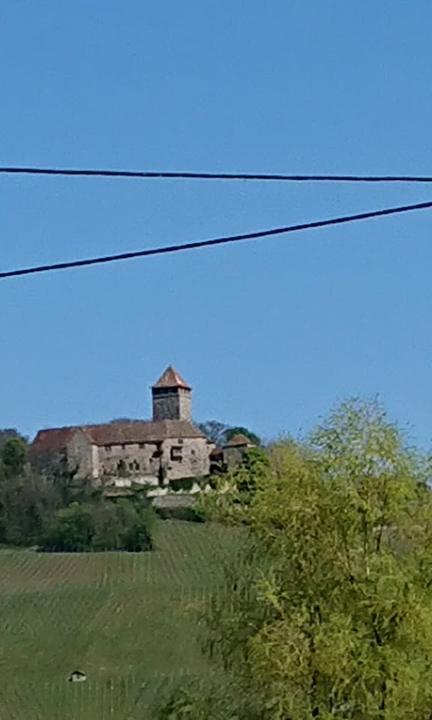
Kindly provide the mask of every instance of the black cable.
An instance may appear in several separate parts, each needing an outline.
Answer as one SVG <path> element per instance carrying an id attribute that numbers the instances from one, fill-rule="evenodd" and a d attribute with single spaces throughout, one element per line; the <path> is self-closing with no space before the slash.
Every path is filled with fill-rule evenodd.
<path id="1" fill-rule="evenodd" d="M 1 272 L 0 279 L 65 269 L 75 268 L 136 258 L 184 251 L 194 249 L 225 244 L 300 231 L 352 222 L 413 211 L 432 208 L 432 201 L 409 205 L 394 207 L 309 222 L 242 234 L 218 237 L 213 239 L 197 241 L 189 243 L 158 247 L 139 251 L 135 251 L 72 261 L 61 262 Z"/>
<path id="2" fill-rule="evenodd" d="M 101 169 L 79 169 L 57 168 L 23 167 L 5 166 L 0 168 L 0 174 L 19 174 L 65 176 L 94 177 L 164 179 L 228 180 L 237 181 L 243 180 L 258 181 L 322 182 L 373 183 L 432 183 L 432 176 L 400 175 L 387 175 L 313 174 L 234 173 L 165 171 L 137 171 Z"/>

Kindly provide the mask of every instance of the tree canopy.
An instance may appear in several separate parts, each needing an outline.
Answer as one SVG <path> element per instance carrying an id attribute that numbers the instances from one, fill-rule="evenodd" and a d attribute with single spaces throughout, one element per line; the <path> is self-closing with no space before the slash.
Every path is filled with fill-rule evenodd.
<path id="1" fill-rule="evenodd" d="M 242 426 L 233 426 L 214 420 L 210 420 L 202 423 L 197 423 L 197 425 L 201 430 L 216 446 L 221 447 L 227 443 L 234 435 L 241 434 L 245 436 L 250 440 L 252 444 L 259 446 L 261 445 L 261 439 L 252 431 Z"/>
<path id="2" fill-rule="evenodd" d="M 0 449 L 0 460 L 1 468 L 0 473 L 7 477 L 19 476 L 24 470 L 27 460 L 27 444 L 20 436 L 12 436 L 5 440 Z"/>
<path id="3" fill-rule="evenodd" d="M 334 720 L 431 720 L 432 710 L 432 501 L 429 486 L 429 460 L 405 445 L 404 438 L 378 404 L 355 401 L 342 405 L 303 442 L 285 441 L 270 448 L 268 466 L 259 465 L 250 494 L 238 481 L 238 470 L 230 477 L 228 491 L 213 498 L 213 511 L 218 520 L 243 526 L 243 539 L 226 569 L 224 589 L 218 588 L 206 614 L 206 651 L 228 687 L 237 686 L 235 701 L 229 692 L 222 694 L 225 718 L 275 720 Z M 206 694 L 201 686 L 197 696 L 188 690 L 187 701 L 171 696 L 171 714 L 159 717 L 198 719 Z M 211 706 L 208 702 L 208 720 L 221 717 Z"/>

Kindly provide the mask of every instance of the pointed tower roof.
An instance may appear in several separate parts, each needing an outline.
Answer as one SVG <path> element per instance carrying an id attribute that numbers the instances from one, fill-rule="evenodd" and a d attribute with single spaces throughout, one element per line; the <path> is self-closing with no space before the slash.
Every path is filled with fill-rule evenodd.
<path id="1" fill-rule="evenodd" d="M 185 381 L 177 371 L 170 365 L 166 369 L 157 382 L 153 385 L 153 389 L 162 388 L 182 388 L 187 390 L 191 390 L 191 388 Z"/>

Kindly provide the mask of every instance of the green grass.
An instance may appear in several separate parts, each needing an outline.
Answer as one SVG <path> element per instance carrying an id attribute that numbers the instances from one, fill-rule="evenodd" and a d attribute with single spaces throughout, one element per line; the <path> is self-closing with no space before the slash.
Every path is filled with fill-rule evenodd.
<path id="1" fill-rule="evenodd" d="M 211 589 L 218 581 L 219 560 L 229 549 L 229 534 L 214 526 L 166 520 L 157 522 L 155 536 L 156 549 L 150 553 L 40 554 L 29 551 L 0 551 L 0 720 L 147 720 L 152 702 L 165 688 L 185 674 L 207 672 L 199 647 L 197 617 Z M 88 680 L 81 684 L 67 682 L 68 674 L 77 669 L 87 673 Z"/>

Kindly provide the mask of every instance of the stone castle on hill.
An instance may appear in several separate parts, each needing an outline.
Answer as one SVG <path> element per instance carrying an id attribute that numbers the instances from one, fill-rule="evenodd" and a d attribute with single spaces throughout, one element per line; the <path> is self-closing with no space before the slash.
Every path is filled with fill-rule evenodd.
<path id="1" fill-rule="evenodd" d="M 152 388 L 153 419 L 149 421 L 135 421 L 45 429 L 38 432 L 31 448 L 32 456 L 40 460 L 56 458 L 65 460 L 70 470 L 76 471 L 77 477 L 87 478 L 98 485 L 110 485 L 125 486 L 136 484 L 164 486 L 177 479 L 204 477 L 210 474 L 213 463 L 236 457 L 250 444 L 246 437 L 235 436 L 223 450 L 217 448 L 192 422 L 192 389 L 175 369 L 169 366 Z"/>

